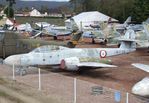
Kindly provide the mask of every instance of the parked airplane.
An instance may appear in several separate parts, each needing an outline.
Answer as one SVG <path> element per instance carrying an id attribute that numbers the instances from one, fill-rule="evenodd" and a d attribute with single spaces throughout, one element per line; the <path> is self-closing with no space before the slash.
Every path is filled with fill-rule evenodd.
<path id="1" fill-rule="evenodd" d="M 36 48 L 43 45 L 58 45 L 67 46 L 67 43 L 61 42 L 52 41 L 48 41 L 36 39 L 31 39 L 24 36 L 16 32 L 12 31 L 0 31 L 0 56 L 1 58 L 5 58 L 11 55 L 22 53 L 25 53 L 29 52 L 35 48 Z"/>
<path id="2" fill-rule="evenodd" d="M 94 43 L 99 42 L 104 44 L 108 44 L 108 45 L 112 43 L 112 46 L 114 43 L 114 45 L 118 44 L 118 41 L 114 39 L 121 36 L 124 34 L 125 34 L 126 31 L 125 31 L 129 25 L 129 24 L 131 21 L 131 17 L 128 17 L 126 21 L 122 24 L 112 24 L 114 23 L 118 23 L 116 22 L 112 22 L 110 18 L 109 21 L 108 20 L 107 25 L 105 24 L 106 26 L 105 27 L 101 29 L 99 25 L 92 26 L 90 26 L 94 28 L 91 30 L 83 30 L 84 34 L 83 32 L 83 37 L 88 37 L 92 38 L 92 43 Z"/>
<path id="3" fill-rule="evenodd" d="M 103 58 L 117 55 L 124 54 L 135 51 L 135 42 L 133 41 L 135 38 L 135 34 L 133 30 L 128 30 L 125 35 L 125 37 L 120 39 L 121 43 L 121 46 L 118 48 L 76 48 L 70 49 L 72 48 L 67 48 L 59 46 L 43 46 L 36 49 L 29 53 L 25 54 L 14 55 L 7 57 L 4 61 L 5 63 L 9 65 L 24 66 L 37 66 L 42 65 L 40 66 L 47 65 L 54 67 L 57 67 L 65 70 L 76 71 L 80 69 L 82 67 L 91 67 L 95 68 L 104 67 L 116 67 L 116 66 L 108 64 L 104 61 L 103 62 Z M 108 60 L 107 60 L 106 61 L 110 61 Z"/>
<path id="4" fill-rule="evenodd" d="M 57 37 L 60 36 L 67 36 L 72 34 L 74 30 L 75 31 L 76 31 L 74 27 L 73 29 L 73 25 L 75 24 L 72 24 L 72 28 L 71 29 L 67 29 L 66 27 L 53 26 L 49 24 L 48 26 L 48 23 L 42 22 L 38 22 L 40 23 L 35 23 L 39 28 L 40 29 L 35 31 L 37 31 L 40 32 L 30 38 L 35 38 L 39 36 L 40 35 L 46 35 L 51 36 L 55 39 L 53 40 L 57 40 Z M 72 22 L 74 22 L 73 20 Z"/>
<path id="5" fill-rule="evenodd" d="M 142 23 L 142 24 L 144 28 L 144 30 L 142 31 L 137 32 L 136 35 L 136 42 L 138 47 L 144 48 L 148 48 L 149 46 L 149 24 L 145 22 Z"/>
<path id="6" fill-rule="evenodd" d="M 128 26 L 131 21 L 131 16 L 129 16 L 123 24 L 117 24 L 116 23 L 115 28 L 117 31 L 121 30 L 125 30 L 127 28 L 125 27 L 129 27 Z"/>
<path id="7" fill-rule="evenodd" d="M 146 77 L 134 85 L 132 89 L 132 93 L 138 95 L 146 97 L 149 97 L 149 77 Z M 133 66 L 142 70 L 149 73 L 149 65 L 142 64 L 138 63 L 131 64 L 133 65 Z"/>
<path id="8" fill-rule="evenodd" d="M 1 58 L 5 58 L 11 55 L 17 54 L 30 52 L 32 50 L 40 46 L 45 45 L 54 45 L 65 46 L 70 48 L 74 48 L 77 43 L 75 43 L 79 40 L 82 33 L 80 32 L 76 32 L 75 35 L 74 34 L 69 42 L 53 41 L 47 41 L 39 39 L 34 39 L 28 38 L 25 36 L 13 31 L 0 31 L 0 56 Z"/>
<path id="9" fill-rule="evenodd" d="M 16 26 L 17 30 L 17 31 L 21 31 L 32 32 L 33 30 L 33 29 L 29 23 L 24 23 L 26 24 L 21 24 Z"/>

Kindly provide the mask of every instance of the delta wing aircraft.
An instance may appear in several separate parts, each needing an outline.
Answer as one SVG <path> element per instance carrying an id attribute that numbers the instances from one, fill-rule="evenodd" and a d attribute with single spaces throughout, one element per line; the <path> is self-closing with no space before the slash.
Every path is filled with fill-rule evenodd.
<path id="1" fill-rule="evenodd" d="M 4 60 L 5 64 L 11 65 L 28 67 L 29 66 L 41 66 L 46 65 L 63 69 L 63 70 L 76 71 L 80 69 L 82 67 L 98 68 L 103 67 L 115 67 L 117 66 L 108 64 L 109 62 L 109 60 L 104 60 L 104 58 L 117 55 L 124 54 L 135 51 L 136 50 L 135 45 L 134 38 L 135 40 L 135 34 L 133 30 L 128 30 L 123 38 L 120 39 L 121 43 L 120 47 L 118 48 L 72 48 L 68 48 L 60 46 L 42 46 L 36 49 L 29 53 L 25 54 L 13 55 L 8 57 Z"/>
<path id="2" fill-rule="evenodd" d="M 144 78 L 133 86 L 132 90 L 132 94 L 133 92 L 134 94 L 146 97 L 149 97 L 149 77 L 146 77 Z M 142 64 L 138 63 L 131 64 L 133 65 L 133 66 L 142 70 L 149 73 L 149 65 Z"/>

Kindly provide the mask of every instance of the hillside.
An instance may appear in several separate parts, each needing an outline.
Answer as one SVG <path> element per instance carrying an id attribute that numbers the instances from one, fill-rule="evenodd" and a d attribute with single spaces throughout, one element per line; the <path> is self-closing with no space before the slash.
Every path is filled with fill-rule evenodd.
<path id="1" fill-rule="evenodd" d="M 62 2 L 48 1 L 20 1 L 16 0 L 15 8 L 17 9 L 20 8 L 29 7 L 30 8 L 34 7 L 35 8 L 40 9 L 41 6 L 46 6 L 50 9 L 53 8 L 57 8 L 61 6 L 64 6 L 70 4 L 67 2 Z M 0 0 L 0 4 L 6 5 L 4 4 L 6 4 L 6 0 Z"/>

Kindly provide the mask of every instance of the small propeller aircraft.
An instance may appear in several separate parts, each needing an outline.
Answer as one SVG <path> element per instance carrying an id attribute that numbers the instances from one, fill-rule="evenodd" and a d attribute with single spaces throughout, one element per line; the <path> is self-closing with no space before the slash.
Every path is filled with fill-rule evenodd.
<path id="1" fill-rule="evenodd" d="M 82 67 L 98 68 L 103 67 L 117 67 L 114 65 L 108 64 L 110 63 L 109 60 L 106 59 L 106 57 L 113 56 L 117 55 L 124 54 L 135 51 L 136 50 L 135 45 L 135 40 L 134 42 L 135 36 L 135 34 L 133 30 L 128 30 L 123 38 L 120 38 L 121 44 L 119 48 L 72 48 L 68 48 L 60 46 L 42 46 L 30 52 L 31 53 L 14 55 L 8 57 L 4 60 L 5 64 L 19 66 L 27 67 L 30 66 L 51 66 L 55 68 L 60 68 L 64 70 L 75 71 L 79 70 Z M 21 67 L 20 69 L 22 69 Z M 105 59 L 107 60 L 104 60 Z"/>

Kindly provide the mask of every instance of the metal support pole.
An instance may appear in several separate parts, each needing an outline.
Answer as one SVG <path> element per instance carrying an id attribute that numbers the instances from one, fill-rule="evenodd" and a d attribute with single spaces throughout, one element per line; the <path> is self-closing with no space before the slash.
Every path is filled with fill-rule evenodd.
<path id="1" fill-rule="evenodd" d="M 15 65 L 13 63 L 13 80 L 15 80 Z"/>
<path id="2" fill-rule="evenodd" d="M 77 91 L 76 84 L 76 78 L 74 78 L 74 103 L 76 103 L 76 95 L 77 97 L 76 93 Z"/>
<path id="3" fill-rule="evenodd" d="M 129 103 L 129 93 L 127 91 L 126 96 L 126 103 Z"/>
<path id="4" fill-rule="evenodd" d="M 38 88 L 39 86 L 38 90 L 41 90 L 41 75 L 40 68 L 38 68 L 39 78 L 39 83 L 38 81 L 39 85 Z"/>

